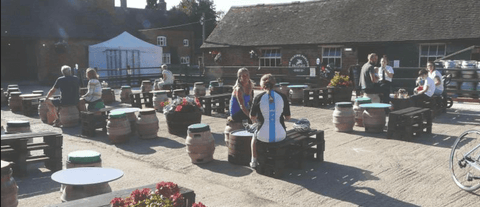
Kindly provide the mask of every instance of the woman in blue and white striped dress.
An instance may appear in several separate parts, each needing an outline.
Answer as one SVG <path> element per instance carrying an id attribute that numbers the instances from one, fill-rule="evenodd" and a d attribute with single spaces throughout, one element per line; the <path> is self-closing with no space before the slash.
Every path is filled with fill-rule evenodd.
<path id="1" fill-rule="evenodd" d="M 252 140 L 252 159 L 250 163 L 251 168 L 255 168 L 257 164 L 256 157 L 257 157 L 256 150 L 256 141 L 264 142 L 268 143 L 279 142 L 286 138 L 286 129 L 284 121 L 290 119 L 290 109 L 288 99 L 284 94 L 276 92 L 274 89 L 276 81 L 274 77 L 270 74 L 265 74 L 261 79 L 260 85 L 264 91 L 254 98 L 252 108 L 250 114 L 251 121 L 255 123 L 258 122 L 258 127 L 254 134 L 254 138 Z"/>

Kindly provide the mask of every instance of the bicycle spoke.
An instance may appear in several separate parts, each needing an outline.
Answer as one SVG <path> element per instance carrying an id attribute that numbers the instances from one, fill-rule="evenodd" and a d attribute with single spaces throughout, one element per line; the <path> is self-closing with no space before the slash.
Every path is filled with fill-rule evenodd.
<path id="1" fill-rule="evenodd" d="M 480 188 L 480 182 L 478 178 L 480 177 L 480 161 L 479 163 L 480 155 L 480 132 L 471 130 L 463 133 L 458 137 L 455 143 L 452 148 L 450 159 L 450 166 L 452 174 L 452 177 L 457 185 L 461 188 L 467 191 L 472 191 Z"/>

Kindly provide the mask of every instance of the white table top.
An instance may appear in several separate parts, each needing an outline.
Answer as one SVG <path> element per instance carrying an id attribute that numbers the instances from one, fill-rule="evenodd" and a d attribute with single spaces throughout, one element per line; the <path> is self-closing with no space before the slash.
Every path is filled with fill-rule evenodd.
<path id="1" fill-rule="evenodd" d="M 85 185 L 98 184 L 110 182 L 116 180 L 120 178 L 124 175 L 123 171 L 116 169 L 111 168 L 91 167 L 80 167 L 78 168 L 72 168 L 59 171 L 52 174 L 51 178 L 56 182 L 67 185 Z"/>

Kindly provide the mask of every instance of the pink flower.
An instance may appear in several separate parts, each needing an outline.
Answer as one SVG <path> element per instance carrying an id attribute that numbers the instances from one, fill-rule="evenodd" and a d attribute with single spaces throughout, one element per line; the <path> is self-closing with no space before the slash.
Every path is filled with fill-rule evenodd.
<path id="1" fill-rule="evenodd" d="M 184 201 L 183 195 L 178 192 L 174 194 L 169 197 L 172 202 L 174 207 L 178 207 L 183 206 L 183 199 Z"/>
<path id="2" fill-rule="evenodd" d="M 200 202 L 197 204 L 198 203 L 194 203 L 193 202 L 192 207 L 207 207 L 205 205 Z"/>
<path id="3" fill-rule="evenodd" d="M 182 109 L 183 108 L 182 105 L 178 105 L 175 110 L 176 112 L 180 112 Z"/>
<path id="4" fill-rule="evenodd" d="M 125 200 L 121 198 L 115 197 L 115 198 L 111 200 L 110 204 L 112 204 L 112 207 L 124 207 L 125 205 Z"/>

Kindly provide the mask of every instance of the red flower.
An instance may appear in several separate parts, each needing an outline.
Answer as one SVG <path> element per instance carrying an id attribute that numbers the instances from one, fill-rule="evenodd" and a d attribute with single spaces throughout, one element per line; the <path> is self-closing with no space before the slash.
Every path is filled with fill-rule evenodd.
<path id="1" fill-rule="evenodd" d="M 183 108 L 182 105 L 178 105 L 175 110 L 176 112 L 180 112 L 182 109 Z"/>
<path id="2" fill-rule="evenodd" d="M 198 203 L 194 203 L 193 202 L 192 207 L 207 207 L 205 205 L 200 202 L 197 204 Z"/>
<path id="3" fill-rule="evenodd" d="M 172 182 L 165 182 L 161 181 L 163 182 L 157 183 L 156 188 L 157 189 L 155 193 L 158 194 L 162 195 L 167 198 L 171 197 L 169 196 L 176 194 L 174 193 L 179 193 L 180 189 L 179 190 L 179 186 Z"/>
<path id="4" fill-rule="evenodd" d="M 187 101 L 186 98 L 183 98 L 182 105 L 187 105 Z"/>
<path id="5" fill-rule="evenodd" d="M 137 189 L 131 193 L 131 196 L 130 196 L 133 200 L 133 204 L 136 204 L 140 202 L 145 200 L 146 199 L 150 196 L 150 191 L 152 191 L 148 188 L 145 188 L 141 191 Z"/>
<path id="6" fill-rule="evenodd" d="M 121 198 L 115 197 L 115 198 L 111 200 L 110 204 L 112 204 L 112 207 L 124 207 L 125 205 L 125 200 L 124 200 Z"/>
<path id="7" fill-rule="evenodd" d="M 201 104 L 198 98 L 195 98 L 195 101 L 198 106 L 201 107 Z"/>
<path id="8" fill-rule="evenodd" d="M 172 202 L 174 207 L 178 207 L 183 206 L 183 199 L 184 201 L 183 195 L 178 192 L 174 194 L 169 197 Z"/>

